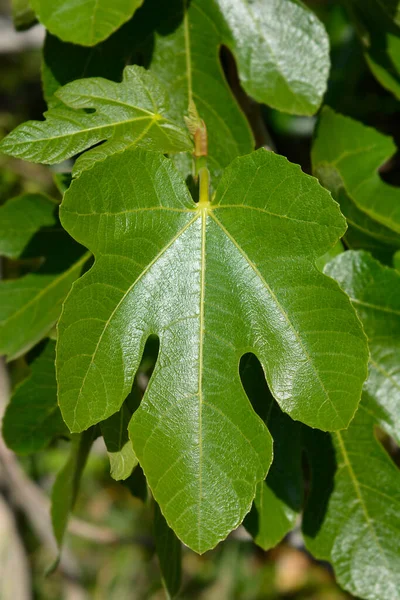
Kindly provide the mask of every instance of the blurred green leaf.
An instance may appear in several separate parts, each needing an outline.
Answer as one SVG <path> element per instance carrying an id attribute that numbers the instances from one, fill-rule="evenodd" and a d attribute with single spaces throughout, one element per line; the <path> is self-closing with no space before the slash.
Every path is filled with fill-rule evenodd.
<path id="1" fill-rule="evenodd" d="M 73 510 L 79 489 L 80 481 L 89 453 L 96 435 L 96 428 L 91 428 L 80 434 L 75 434 L 71 436 L 70 452 L 67 462 L 58 474 L 52 489 L 51 500 L 51 517 L 54 534 L 60 551 L 67 526 L 70 513 Z"/>
<path id="2" fill-rule="evenodd" d="M 400 99 L 400 4 L 398 0 L 346 0 L 345 4 L 348 8 L 360 38 L 367 63 L 376 79 L 387 89 L 393 93 L 396 97 Z"/>
<path id="3" fill-rule="evenodd" d="M 54 214 L 56 206 L 56 203 L 49 198 L 41 194 L 25 194 L 17 197 L 12 198 L 0 207 L 0 255 L 12 258 L 17 258 L 21 254 L 28 243 L 33 236 L 41 227 L 54 225 L 56 221 Z"/>
<path id="4" fill-rule="evenodd" d="M 2 432 L 4 440 L 10 449 L 19 454 L 27 454 L 36 452 L 46 447 L 55 437 L 68 434 L 68 430 L 63 422 L 57 401 L 57 387 L 55 373 L 55 345 L 54 341 L 49 341 L 41 354 L 31 365 L 31 373 L 24 381 L 17 386 L 12 395 L 3 419 Z"/>
<path id="5" fill-rule="evenodd" d="M 172 599 L 176 598 L 181 587 L 182 555 L 182 544 L 173 531 L 168 525 L 157 503 L 154 501 L 154 528 L 155 544 L 165 591 L 168 599 Z"/>
<path id="6" fill-rule="evenodd" d="M 14 24 L 16 30 L 21 31 L 25 30 L 29 28 L 36 23 L 36 17 L 35 13 L 32 8 L 29 0 L 11 0 L 12 12 L 12 16 Z"/>

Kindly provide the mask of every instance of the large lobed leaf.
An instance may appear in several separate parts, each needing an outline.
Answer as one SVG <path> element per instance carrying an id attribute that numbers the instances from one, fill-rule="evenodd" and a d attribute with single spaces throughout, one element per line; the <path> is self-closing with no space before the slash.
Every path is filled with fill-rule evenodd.
<path id="1" fill-rule="evenodd" d="M 63 40 L 83 45 L 92 46 L 105 39 L 132 16 L 136 9 L 142 4 L 143 0 L 98 0 L 30 0 L 32 8 L 36 13 L 40 21 L 50 31 Z"/>
<path id="2" fill-rule="evenodd" d="M 135 412 L 129 428 L 134 450 L 167 522 L 185 543 L 200 553 L 212 547 L 242 521 L 251 504 L 257 483 L 263 480 L 271 462 L 271 437 L 261 419 L 252 411 L 239 379 L 239 358 L 248 351 L 255 352 L 263 367 L 270 389 L 284 411 L 314 427 L 332 430 L 347 427 L 356 409 L 366 374 L 367 350 L 362 328 L 347 298 L 334 281 L 322 275 L 312 263 L 335 243 L 345 230 L 344 220 L 328 193 L 316 181 L 279 156 L 263 150 L 235 161 L 226 171 L 211 204 L 194 204 L 183 181 L 168 159 L 146 150 L 125 151 L 85 171 L 69 188 L 61 208 L 62 224 L 76 238 L 96 255 L 95 266 L 75 284 L 65 304 L 58 331 L 57 369 L 60 408 L 71 431 L 81 431 L 117 412 L 130 390 L 148 335 L 158 334 L 161 346 L 155 370 L 139 409 Z"/>
<path id="3" fill-rule="evenodd" d="M 400 348 L 399 339 L 400 317 L 400 273 L 383 266 L 364 252 L 346 252 L 326 266 L 326 272 L 337 280 L 348 294 L 362 321 L 368 338 L 371 356 L 369 377 L 365 385 L 360 407 L 348 430 L 333 434 L 332 442 L 322 434 L 309 431 L 307 443 L 312 472 L 312 486 L 303 526 L 308 547 L 317 557 L 332 561 L 339 583 L 353 594 L 371 600 L 391 600 L 400 598 L 400 572 L 399 567 L 400 545 L 400 472 L 376 438 L 378 425 L 400 442 L 399 412 L 400 402 Z"/>
<path id="4" fill-rule="evenodd" d="M 123 82 L 117 83 L 98 78 L 92 78 L 70 83 L 57 92 L 57 97 L 63 103 L 45 113 L 46 121 L 31 121 L 19 126 L 0 143 L 0 150 L 10 155 L 32 161 L 50 164 L 58 163 L 106 140 L 107 142 L 85 154 L 77 162 L 74 169 L 75 174 L 110 155 L 131 146 L 142 145 L 165 152 L 191 150 L 191 145 L 187 132 L 178 126 L 170 119 L 167 99 L 165 90 L 153 76 L 140 67 L 132 66 L 125 69 Z M 92 110 L 93 114 L 85 111 Z"/>

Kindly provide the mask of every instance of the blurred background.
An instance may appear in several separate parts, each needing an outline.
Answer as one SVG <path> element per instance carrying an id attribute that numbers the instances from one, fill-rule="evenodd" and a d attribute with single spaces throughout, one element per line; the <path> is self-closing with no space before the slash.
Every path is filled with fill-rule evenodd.
<path id="1" fill-rule="evenodd" d="M 46 571 L 54 559 L 55 552 L 48 512 L 48 499 L 55 475 L 66 461 L 68 442 L 59 441 L 48 450 L 23 459 L 17 458 L 8 451 L 0 438 L 0 600 L 55 599 L 139 600 L 164 598 L 152 533 L 151 511 L 139 471 L 124 485 L 111 480 L 105 446 L 96 442 L 85 470 L 74 518 L 71 522 L 60 567 L 48 577 Z M 185 548 L 183 555 L 183 586 L 180 598 L 206 600 L 266 600 L 281 599 L 312 600 L 342 600 L 352 597 L 340 590 L 336 584 L 330 567 L 316 562 L 304 551 L 300 533 L 296 530 L 274 550 L 263 552 L 254 545 L 243 528 L 239 528 L 218 548 L 200 557 Z M 326 102 L 340 112 L 357 118 L 391 135 L 400 143 L 398 102 L 380 86 L 367 70 L 357 37 L 339 1 L 309 0 L 308 4 L 324 22 L 331 40 L 332 68 Z M 40 119 L 46 108 L 41 91 L 41 48 L 45 34 L 39 25 L 19 34 L 13 30 L 9 1 L 0 0 L 0 138 L 26 119 Z M 257 108 L 254 127 L 259 133 L 261 140 L 309 172 L 311 139 L 316 118 L 288 116 L 265 107 Z M 0 204 L 21 192 L 44 192 L 60 198 L 50 169 L 4 157 L 0 158 Z M 11 366 L 11 383 L 2 364 L 0 376 L 0 415 L 4 409 L 11 385 L 22 378 L 26 364 L 21 359 Z M 384 167 L 382 175 L 387 181 L 399 184 L 396 166 L 399 159 L 397 155 Z M 233 81 L 230 56 L 223 54 L 224 65 Z M 135 497 L 130 493 L 130 487 L 135 489 Z"/>

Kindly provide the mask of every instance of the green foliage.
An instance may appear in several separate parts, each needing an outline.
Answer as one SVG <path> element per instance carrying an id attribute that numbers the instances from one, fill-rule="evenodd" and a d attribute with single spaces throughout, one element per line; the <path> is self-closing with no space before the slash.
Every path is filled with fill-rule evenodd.
<path id="1" fill-rule="evenodd" d="M 4 139 L 0 145 L 0 149 L 9 155 L 27 160 L 49 164 L 58 163 L 87 149 L 105 140 L 109 141 L 85 154 L 76 163 L 74 169 L 75 174 L 112 154 L 133 146 L 140 145 L 166 152 L 190 150 L 191 146 L 186 132 L 176 125 L 168 116 L 168 104 L 165 91 L 155 78 L 140 67 L 133 66 L 125 68 L 123 81 L 119 84 L 101 79 L 89 79 L 69 84 L 57 91 L 56 96 L 63 103 L 46 113 L 46 121 L 42 122 L 33 121 L 22 125 Z"/>
<path id="2" fill-rule="evenodd" d="M 43 227 L 54 225 L 56 221 L 54 215 L 55 207 L 55 203 L 45 196 L 38 194 L 26 194 L 8 200 L 5 204 L 0 207 L 0 255 L 12 258 L 17 258 L 23 251 L 35 233 Z"/>
<path id="3" fill-rule="evenodd" d="M 357 76 L 345 64 L 350 45 L 340 39 L 349 24 L 343 12 L 339 36 L 329 6 L 320 5 L 334 39 L 333 90 L 318 118 L 311 155 L 314 177 L 310 177 L 306 143 L 298 141 L 312 126 L 327 87 L 330 47 L 323 23 L 299 0 L 172 0 L 165 4 L 152 0 L 56 0 L 14 0 L 15 26 L 26 29 L 37 19 L 48 29 L 43 54 L 42 83 L 48 108 L 43 121 L 24 122 L 0 142 L 13 176 L 1 180 L 0 233 L 0 354 L 12 361 L 11 372 L 29 364 L 30 374 L 15 387 L 3 421 L 3 436 L 9 448 L 23 455 L 65 444 L 70 454 L 53 487 L 51 517 L 59 550 L 77 497 L 81 476 L 95 437 L 104 438 L 103 472 L 127 486 L 136 502 L 153 508 L 154 542 L 166 595 L 175 599 L 181 586 L 182 543 L 199 554 L 211 549 L 242 523 L 261 550 L 275 547 L 301 520 L 306 548 L 317 558 L 330 561 L 340 584 L 351 594 L 370 600 L 399 599 L 400 547 L 398 446 L 400 442 L 400 211 L 400 189 L 381 178 L 383 164 L 397 164 L 395 143 L 386 135 L 336 111 L 340 95 L 343 110 L 388 130 L 396 99 L 364 79 L 360 50 Z M 365 59 L 377 80 L 400 99 L 400 12 L 397 0 L 347 0 L 344 5 L 362 43 Z M 63 163 L 40 194 L 40 180 L 20 185 L 16 158 L 49 165 Z M 376 109 L 354 109 L 365 88 L 371 87 Z M 303 169 L 271 150 L 275 146 L 302 163 Z M 228 574 L 236 565 L 235 551 L 229 550 L 225 566 Z M 57 188 L 63 199 L 61 205 L 47 196 Z M 279 111 L 291 114 L 285 126 Z M 375 116 L 382 99 L 382 120 Z"/>
<path id="4" fill-rule="evenodd" d="M 71 291 L 58 327 L 58 365 L 59 401 L 63 416 L 71 431 L 81 431 L 117 412 L 130 389 L 148 335 L 156 333 L 160 338 L 160 354 L 152 382 L 129 427 L 133 446 L 154 495 L 170 525 L 186 544 L 203 553 L 242 521 L 249 508 L 257 482 L 264 478 L 271 459 L 269 434 L 261 422 L 252 415 L 239 382 L 236 357 L 250 348 L 261 360 L 271 390 L 283 409 L 309 425 L 331 430 L 347 426 L 359 402 L 367 357 L 364 335 L 345 295 L 313 266 L 311 261 L 325 252 L 345 230 L 338 208 L 316 181 L 279 156 L 264 150 L 237 160 L 226 170 L 212 202 L 195 204 L 169 160 L 148 151 L 129 151 L 100 163 L 81 175 L 68 190 L 61 208 L 61 221 L 68 231 L 95 254 L 96 264 Z M 225 441 L 223 451 L 214 439 L 222 434 Z M 107 180 L 120 183 L 107 193 Z M 282 365 L 292 376 L 282 378 Z M 180 502 L 170 503 L 171 496 L 180 496 Z M 265 341 L 255 332 L 266 331 Z M 233 511 L 226 511 L 227 497 Z M 107 234 L 110 228 L 115 232 L 112 239 Z M 307 407 L 300 401 L 306 395 Z"/>
<path id="5" fill-rule="evenodd" d="M 398 0 L 346 0 L 346 4 L 360 37 L 363 47 L 367 64 L 378 81 L 400 99 L 400 5 Z"/>
<path id="6" fill-rule="evenodd" d="M 143 0 L 113 0 L 112 4 L 107 0 L 90 0 L 83 2 L 79 0 L 30 0 L 31 6 L 36 13 L 40 22 L 51 32 L 63 40 L 88 46 L 92 46 L 105 39 L 131 17 L 137 8 L 141 5 Z"/>
<path id="7" fill-rule="evenodd" d="M 57 401 L 57 388 L 55 374 L 55 341 L 49 341 L 44 350 L 31 366 L 31 374 L 21 383 L 17 386 L 12 396 L 3 419 L 2 432 L 5 441 L 10 449 L 19 454 L 27 454 L 36 452 L 46 447 L 55 437 L 68 434 L 68 430 L 62 420 Z"/>
<path id="8" fill-rule="evenodd" d="M 173 531 L 169 528 L 163 516 L 157 503 L 154 503 L 154 532 L 157 555 L 159 560 L 164 586 L 168 599 L 176 598 L 181 587 L 181 563 L 182 547 L 181 543 L 175 535 Z"/>
<path id="9" fill-rule="evenodd" d="M 53 486 L 51 498 L 52 502 L 51 507 L 51 517 L 54 535 L 60 550 L 62 543 L 64 537 L 68 522 L 69 515 L 75 504 L 79 488 L 81 476 L 96 434 L 95 432 L 96 428 L 91 428 L 81 434 L 75 434 L 71 436 L 71 444 L 70 453 L 67 462 L 58 474 Z"/>

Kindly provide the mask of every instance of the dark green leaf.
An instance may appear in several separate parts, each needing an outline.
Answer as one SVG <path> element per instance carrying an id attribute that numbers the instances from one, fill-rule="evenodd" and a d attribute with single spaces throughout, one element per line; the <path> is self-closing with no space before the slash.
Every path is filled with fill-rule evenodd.
<path id="1" fill-rule="evenodd" d="M 400 99 L 400 5 L 398 0 L 347 0 L 346 2 L 363 46 L 366 60 L 372 72 L 378 81 Z"/>
<path id="2" fill-rule="evenodd" d="M 12 258 L 17 258 L 22 252 L 32 237 L 41 227 L 53 225 L 56 221 L 54 214 L 56 206 L 56 203 L 45 196 L 40 194 L 25 194 L 9 200 L 0 207 L 0 255 Z"/>
<path id="3" fill-rule="evenodd" d="M 143 0 L 98 0 L 60 0 L 30 0 L 32 6 L 42 24 L 52 33 L 63 40 L 77 44 L 92 46 L 105 39 L 110 35 L 132 16 L 138 7 L 142 4 Z"/>
<path id="4" fill-rule="evenodd" d="M 176 598 L 181 586 L 181 576 L 182 546 L 180 541 L 168 525 L 163 516 L 157 503 L 154 501 L 154 531 L 156 550 L 159 562 L 163 582 L 166 594 L 168 599 Z"/>
<path id="5" fill-rule="evenodd" d="M 170 119 L 166 93 L 164 89 L 153 76 L 140 67 L 132 66 L 125 69 L 123 83 L 117 83 L 97 78 L 86 79 L 71 83 L 58 90 L 57 95 L 64 105 L 47 111 L 45 122 L 31 121 L 19 126 L 0 143 L 0 149 L 7 154 L 35 162 L 50 164 L 58 163 L 83 151 L 105 140 L 106 142 L 80 157 L 73 168 L 75 174 L 112 154 L 136 145 L 142 145 L 165 152 L 191 150 L 191 144 L 187 132 L 178 126 Z M 88 108 L 95 110 L 94 114 L 85 112 Z"/>
<path id="6" fill-rule="evenodd" d="M 31 364 L 31 372 L 27 379 L 18 385 L 12 395 L 3 419 L 2 433 L 5 441 L 9 448 L 20 454 L 29 454 L 45 448 L 55 437 L 69 433 L 62 419 L 57 402 L 57 388 L 55 374 L 55 345 L 54 341 L 49 341 L 41 355 Z"/>
<path id="7" fill-rule="evenodd" d="M 61 209 L 63 226 L 78 240 L 88 246 L 96 256 L 95 266 L 72 288 L 59 325 L 58 358 L 59 402 L 66 422 L 72 431 L 80 431 L 118 411 L 129 391 L 147 338 L 152 334 L 160 336 L 160 356 L 140 407 L 134 414 L 130 428 L 133 447 L 155 497 L 171 527 L 186 544 L 200 552 L 209 549 L 240 523 L 252 503 L 257 483 L 264 479 L 271 460 L 271 439 L 266 427 L 252 411 L 239 379 L 238 364 L 241 355 L 252 350 L 260 360 L 271 390 L 284 412 L 313 426 L 329 429 L 346 427 L 357 407 L 366 373 L 367 352 L 364 334 L 347 297 L 332 280 L 319 273 L 313 262 L 338 241 L 346 226 L 337 205 L 317 181 L 278 155 L 262 150 L 234 161 L 226 171 L 212 202 L 195 204 L 171 162 L 158 154 L 137 149 L 116 155 L 84 172 L 68 189 Z M 118 181 L 118 188 L 107 185 L 110 179 Z"/>
<path id="8" fill-rule="evenodd" d="M 246 516 L 244 524 L 256 543 L 265 550 L 272 548 L 294 527 L 302 506 L 303 496 L 303 482 L 301 462 L 301 425 L 293 421 L 279 409 L 265 382 L 261 367 L 251 355 L 247 360 L 242 373 L 242 380 L 246 391 L 256 411 L 266 424 L 272 435 L 274 442 L 273 450 L 274 456 L 272 465 L 265 481 L 258 484 L 255 499 L 250 513 Z"/>
<path id="9" fill-rule="evenodd" d="M 91 428 L 81 434 L 76 434 L 71 436 L 71 443 L 70 454 L 65 465 L 58 474 L 52 490 L 51 501 L 51 516 L 54 534 L 59 548 L 61 548 L 70 513 L 73 510 L 79 489 L 81 476 L 84 468 L 92 445 L 95 437 L 95 428 Z"/>

